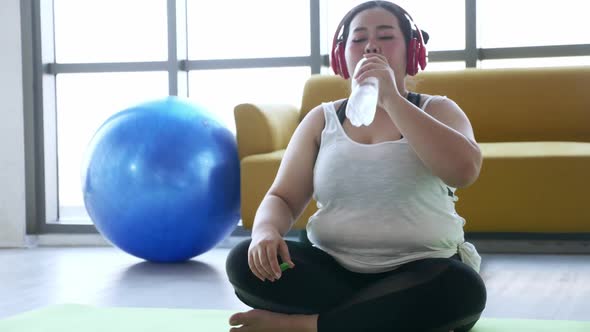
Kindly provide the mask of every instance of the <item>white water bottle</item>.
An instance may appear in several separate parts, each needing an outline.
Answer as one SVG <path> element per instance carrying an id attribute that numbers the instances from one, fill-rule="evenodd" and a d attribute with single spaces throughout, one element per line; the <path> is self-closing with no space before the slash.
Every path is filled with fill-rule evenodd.
<path id="1" fill-rule="evenodd" d="M 376 111 L 378 100 L 379 85 L 376 77 L 368 77 L 360 85 L 354 78 L 352 84 L 352 90 L 347 104 L 345 113 L 352 125 L 359 127 L 362 125 L 368 126 L 373 122 Z M 354 77 L 362 64 L 366 59 L 364 58 L 360 60 L 355 69 Z"/>

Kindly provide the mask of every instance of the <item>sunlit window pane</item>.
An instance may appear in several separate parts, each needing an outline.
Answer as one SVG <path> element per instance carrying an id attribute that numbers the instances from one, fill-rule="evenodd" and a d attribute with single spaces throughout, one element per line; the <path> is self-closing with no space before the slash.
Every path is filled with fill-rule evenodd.
<path id="1" fill-rule="evenodd" d="M 466 68 L 466 64 L 465 61 L 445 61 L 443 62 L 429 62 L 425 70 L 425 72 L 434 71 L 440 71 L 457 70 L 461 70 Z"/>
<path id="2" fill-rule="evenodd" d="M 235 132 L 235 125 L 233 111 L 235 106 L 242 103 L 272 103 L 289 104 L 299 107 L 301 103 L 301 98 L 305 81 L 309 78 L 311 71 L 309 67 L 292 67 L 288 68 L 264 68 L 192 71 L 189 75 L 189 98 L 195 102 L 202 105 L 217 115 L 220 119 L 231 131 Z"/>
<path id="3" fill-rule="evenodd" d="M 109 117 L 115 113 L 131 106 L 150 100 L 168 96 L 168 77 L 166 72 L 147 72 L 145 73 L 112 73 L 90 74 L 61 74 L 57 76 L 57 104 L 58 170 L 59 200 L 60 210 L 73 206 L 83 206 L 83 202 L 80 179 L 83 156 L 89 141 L 101 124 Z"/>
<path id="4" fill-rule="evenodd" d="M 399 0 L 394 1 L 409 12 L 420 29 L 427 31 L 430 36 L 430 40 L 427 45 L 428 50 L 432 51 L 443 50 L 456 50 L 465 48 L 465 0 Z"/>
<path id="5" fill-rule="evenodd" d="M 493 68 L 516 68 L 551 67 L 578 66 L 590 66 L 590 56 L 576 56 L 574 57 L 559 57 L 537 58 L 513 59 L 499 59 L 483 60 L 478 63 L 478 67 L 486 69 Z"/>
<path id="6" fill-rule="evenodd" d="M 62 63 L 109 62 L 144 61 L 162 61 L 167 59 L 167 23 L 166 0 L 74 0 L 54 0 L 55 22 L 55 41 L 56 61 Z"/>
<path id="7" fill-rule="evenodd" d="M 465 49 L 465 0 L 399 0 L 394 2 L 399 5 L 410 13 L 416 24 L 420 29 L 428 32 L 430 36 L 430 40 L 427 45 L 428 51 Z M 326 15 L 328 17 L 323 18 L 327 24 L 328 37 L 326 38 L 329 44 L 328 50 L 330 50 L 333 36 L 338 24 L 346 13 L 356 5 L 367 1 L 365 0 L 327 0 Z"/>
<path id="8" fill-rule="evenodd" d="M 478 46 L 485 48 L 533 46 L 548 45 L 582 44 L 590 43 L 590 26 L 588 22 L 587 0 L 561 0 L 557 2 L 544 0 L 477 0 L 477 8 L 479 37 Z"/>
<path id="9" fill-rule="evenodd" d="M 299 56 L 310 56 L 310 24 L 309 1 L 287 1 L 265 0 L 233 1 L 212 1 L 188 0 L 188 39 L 189 59 L 222 59 Z"/>

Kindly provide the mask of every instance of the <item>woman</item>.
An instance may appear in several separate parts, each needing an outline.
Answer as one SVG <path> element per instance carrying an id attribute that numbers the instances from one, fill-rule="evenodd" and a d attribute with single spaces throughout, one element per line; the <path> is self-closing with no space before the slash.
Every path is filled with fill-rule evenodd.
<path id="1" fill-rule="evenodd" d="M 424 44 L 429 37 L 416 27 L 403 9 L 388 1 L 370 1 L 353 8 L 343 19 L 336 33 L 332 61 L 335 72 L 347 78 L 361 59 L 365 59 L 352 79 L 362 82 L 370 76 L 378 79 L 379 95 L 374 121 L 367 126 L 356 127 L 341 116 L 346 100 L 318 105 L 304 118 L 291 139 L 274 182 L 257 210 L 251 238 L 232 249 L 226 263 L 228 276 L 242 302 L 256 309 L 233 315 L 230 319 L 231 331 L 469 331 L 485 308 L 486 288 L 478 273 L 480 258 L 473 246 L 463 240 L 464 219 L 454 213 L 455 189 L 470 186 L 479 176 L 482 158 L 469 121 L 461 109 L 447 97 L 412 94 L 406 89 L 405 76 L 414 74 L 425 65 Z M 309 220 L 307 230 L 312 246 L 282 239 L 313 196 L 318 203 L 318 211 Z M 290 268 L 282 271 L 279 262 L 287 263 Z"/>

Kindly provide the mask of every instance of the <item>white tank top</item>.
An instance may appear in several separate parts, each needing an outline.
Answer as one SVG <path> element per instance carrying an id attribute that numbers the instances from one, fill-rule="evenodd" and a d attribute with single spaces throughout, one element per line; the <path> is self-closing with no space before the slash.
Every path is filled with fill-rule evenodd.
<path id="1" fill-rule="evenodd" d="M 321 143 L 314 169 L 314 198 L 317 202 L 318 210 L 309 220 L 306 229 L 313 245 L 333 256 L 341 265 L 352 271 L 363 273 L 377 273 L 392 270 L 405 263 L 424 258 L 448 258 L 458 253 L 464 262 L 479 272 L 481 258 L 472 244 L 465 242 L 463 228 L 465 220 L 455 212 L 455 188 L 449 187 L 423 164 L 405 138 L 374 144 L 362 144 L 350 139 L 341 126 L 333 103 L 324 103 L 325 127 L 321 134 Z M 433 97 L 424 102 L 423 110 Z"/>

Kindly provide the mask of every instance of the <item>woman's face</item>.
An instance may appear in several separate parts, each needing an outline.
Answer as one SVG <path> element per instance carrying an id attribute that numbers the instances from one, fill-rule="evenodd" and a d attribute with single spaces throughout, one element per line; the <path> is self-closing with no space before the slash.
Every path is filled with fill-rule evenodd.
<path id="1" fill-rule="evenodd" d="M 396 77 L 404 77 L 406 73 L 406 49 L 405 40 L 398 21 L 397 17 L 386 9 L 376 7 L 362 11 L 355 16 L 351 22 L 348 37 L 346 41 L 345 55 L 348 71 L 352 77 L 356 64 L 363 58 L 363 54 L 376 52 L 386 57 L 389 64 L 395 73 Z"/>

